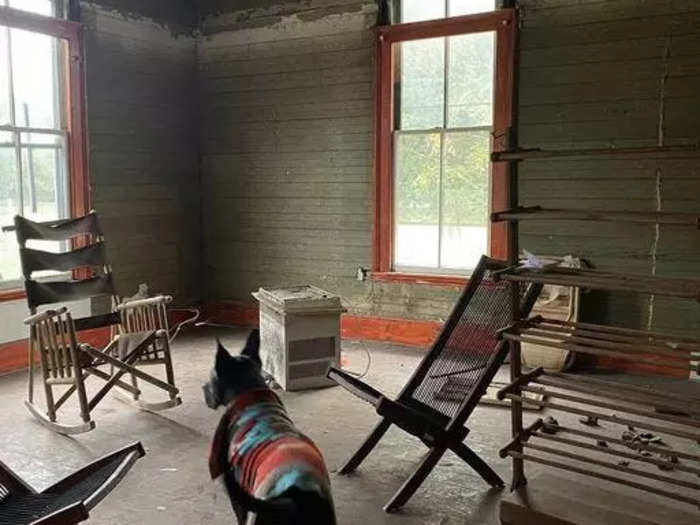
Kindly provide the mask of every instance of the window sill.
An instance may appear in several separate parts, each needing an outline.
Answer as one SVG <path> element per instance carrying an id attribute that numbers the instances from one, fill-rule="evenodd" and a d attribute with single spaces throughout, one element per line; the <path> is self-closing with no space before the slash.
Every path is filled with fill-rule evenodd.
<path id="1" fill-rule="evenodd" d="M 6 302 L 18 300 L 26 298 L 26 294 L 24 289 L 16 288 L 18 289 L 0 289 L 0 302 Z"/>
<path id="2" fill-rule="evenodd" d="M 396 272 L 371 272 L 371 279 L 378 281 L 423 284 L 427 284 L 460 287 L 464 287 L 470 278 L 467 276 L 420 274 Z"/>

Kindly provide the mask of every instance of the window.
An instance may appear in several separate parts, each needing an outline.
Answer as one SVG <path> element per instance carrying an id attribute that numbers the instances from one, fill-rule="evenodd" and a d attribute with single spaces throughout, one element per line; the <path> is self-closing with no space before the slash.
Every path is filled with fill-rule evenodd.
<path id="1" fill-rule="evenodd" d="M 401 21 L 404 23 L 423 21 L 438 19 L 448 17 L 453 17 L 493 11 L 496 6 L 496 0 L 400 0 Z"/>
<path id="2" fill-rule="evenodd" d="M 504 148 L 504 138 L 511 123 L 514 25 L 512 10 L 502 10 L 461 17 L 444 19 L 445 13 L 452 15 L 493 9 L 494 0 L 431 2 L 403 0 L 402 19 L 408 21 L 443 18 L 439 20 L 391 26 L 379 29 L 377 94 L 375 244 L 374 273 L 377 278 L 401 278 L 408 276 L 445 276 L 467 276 L 484 253 L 503 258 L 507 255 L 505 228 L 500 225 L 490 226 L 489 213 L 492 208 L 506 208 L 508 194 L 507 175 L 500 166 L 492 167 L 489 158 L 492 150 Z"/>
<path id="3" fill-rule="evenodd" d="M 72 212 L 85 213 L 87 206 L 84 175 L 85 156 L 82 96 L 82 66 L 79 41 L 79 25 L 49 17 L 54 15 L 54 2 L 49 0 L 0 0 L 0 226 L 10 226 L 16 213 L 35 220 L 48 221 L 70 217 Z M 21 272 L 15 236 L 12 232 L 0 233 L 0 289 L 21 287 Z"/>

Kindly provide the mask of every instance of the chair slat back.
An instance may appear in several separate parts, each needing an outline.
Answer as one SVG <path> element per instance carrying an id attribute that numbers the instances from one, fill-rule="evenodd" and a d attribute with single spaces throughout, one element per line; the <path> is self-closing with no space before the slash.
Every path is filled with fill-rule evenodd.
<path id="1" fill-rule="evenodd" d="M 147 305 L 135 307 L 136 308 L 122 310 L 122 325 L 127 332 L 138 332 L 164 330 L 168 329 L 166 306 L 163 303 L 155 305 Z"/>
<path id="2" fill-rule="evenodd" d="M 481 384 L 487 379 L 489 366 L 500 345 L 499 331 L 514 322 L 513 298 L 515 293 L 519 298 L 519 305 L 530 304 L 525 299 L 529 286 L 494 279 L 494 272 L 506 268 L 505 264 L 483 256 L 454 308 L 441 333 L 401 395 L 450 418 L 456 417 L 465 399 L 475 395 L 482 396 L 486 385 Z"/>
<path id="3" fill-rule="evenodd" d="M 68 379 L 74 376 L 75 361 L 78 355 L 74 325 L 70 313 L 63 309 L 33 323 L 33 339 L 31 343 L 39 353 L 47 377 L 57 379 Z"/>
<path id="4" fill-rule="evenodd" d="M 15 216 L 15 226 L 29 308 L 33 313 L 38 306 L 55 304 L 94 297 L 105 296 L 117 297 L 111 269 L 107 259 L 102 230 L 96 213 L 92 212 L 86 216 L 76 219 L 38 223 L 20 216 Z M 79 269 L 88 269 L 90 277 L 84 279 L 55 282 L 38 281 L 34 274 L 38 272 L 53 271 L 60 272 L 73 271 Z M 77 238 L 81 238 L 84 246 L 59 253 L 54 253 L 26 246 L 28 241 L 66 241 L 72 244 Z"/>

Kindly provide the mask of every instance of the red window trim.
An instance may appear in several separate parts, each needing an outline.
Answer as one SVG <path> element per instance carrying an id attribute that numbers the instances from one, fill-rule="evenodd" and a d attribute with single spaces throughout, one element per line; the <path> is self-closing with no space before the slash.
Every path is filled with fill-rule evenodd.
<path id="1" fill-rule="evenodd" d="M 67 41 L 68 51 L 65 66 L 68 92 L 66 107 L 70 172 L 69 177 L 71 215 L 75 217 L 84 215 L 90 210 L 90 189 L 88 175 L 88 169 L 85 96 L 85 84 L 84 59 L 82 41 L 82 26 L 78 23 L 32 13 L 7 7 L 0 7 L 0 25 L 49 35 Z M 0 290 L 0 302 L 20 299 L 26 297 L 23 289 Z"/>
<path id="2" fill-rule="evenodd" d="M 453 285 L 466 283 L 467 278 L 463 276 L 452 276 L 393 272 L 393 217 L 394 211 L 393 186 L 394 78 L 394 61 L 393 44 L 410 40 L 457 35 L 472 32 L 495 31 L 497 42 L 494 119 L 492 151 L 505 151 L 507 138 L 514 119 L 514 93 L 515 51 L 517 32 L 516 14 L 514 9 L 503 9 L 492 12 L 433 21 L 411 23 L 380 27 L 376 29 L 376 51 L 374 168 L 375 174 L 372 278 L 378 280 Z M 510 176 L 507 163 L 496 163 L 491 165 L 491 210 L 507 209 L 510 200 Z M 490 256 L 505 260 L 510 257 L 509 235 L 509 223 L 492 223 L 490 233 Z"/>

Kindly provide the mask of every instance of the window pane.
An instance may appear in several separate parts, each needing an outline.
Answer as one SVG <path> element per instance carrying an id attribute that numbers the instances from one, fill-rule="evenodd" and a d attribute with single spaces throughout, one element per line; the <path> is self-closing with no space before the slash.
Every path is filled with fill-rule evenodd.
<path id="1" fill-rule="evenodd" d="M 492 125 L 493 113 L 494 53 L 495 42 L 493 32 L 463 35 L 449 38 L 448 99 L 448 128 L 461 127 L 488 126 Z"/>
<path id="2" fill-rule="evenodd" d="M 15 148 L 11 133 L 0 132 L 0 226 L 12 225 L 14 216 L 18 213 L 17 202 L 18 177 L 17 172 Z M 15 281 L 20 278 L 20 268 L 16 238 L 14 232 L 4 233 L 0 232 L 0 287 L 2 287 L 2 282 L 10 280 Z"/>
<path id="3" fill-rule="evenodd" d="M 57 40 L 49 36 L 16 29 L 10 29 L 12 52 L 12 69 L 14 86 L 16 125 L 55 129 L 59 127 L 56 115 L 55 63 Z"/>
<path id="4" fill-rule="evenodd" d="M 444 126 L 444 89 L 445 83 L 444 38 L 436 38 L 406 42 L 399 45 L 401 69 L 399 74 L 400 90 L 397 107 L 400 114 L 400 130 L 431 129 Z"/>
<path id="5" fill-rule="evenodd" d="M 9 0 L 9 6 L 15 8 L 31 12 L 48 16 L 53 16 L 53 0 Z"/>
<path id="6" fill-rule="evenodd" d="M 449 16 L 459 16 L 484 12 L 495 10 L 495 0 L 449 0 Z"/>
<path id="7" fill-rule="evenodd" d="M 9 63 L 7 55 L 8 28 L 4 26 L 0 26 L 0 125 L 11 125 L 10 116 L 9 80 Z"/>
<path id="8" fill-rule="evenodd" d="M 436 19 L 445 17 L 445 0 L 402 0 L 401 7 L 401 18 L 402 22 L 412 22 Z"/>
<path id="9" fill-rule="evenodd" d="M 24 216 L 37 221 L 48 221 L 67 217 L 67 192 L 65 187 L 63 138 L 59 136 L 24 133 L 22 137 L 22 158 L 24 198 Z"/>
<path id="10" fill-rule="evenodd" d="M 438 246 L 440 155 L 440 133 L 427 133 L 425 134 L 399 134 L 396 143 L 395 196 L 395 267 L 419 267 L 438 268 Z"/>
<path id="11" fill-rule="evenodd" d="M 442 202 L 442 222 L 441 267 L 453 269 L 473 269 L 482 254 L 488 253 L 489 172 L 490 132 L 485 130 L 473 130 L 461 132 L 448 132 L 445 136 L 444 152 L 445 156 L 445 169 L 443 177 Z"/>

